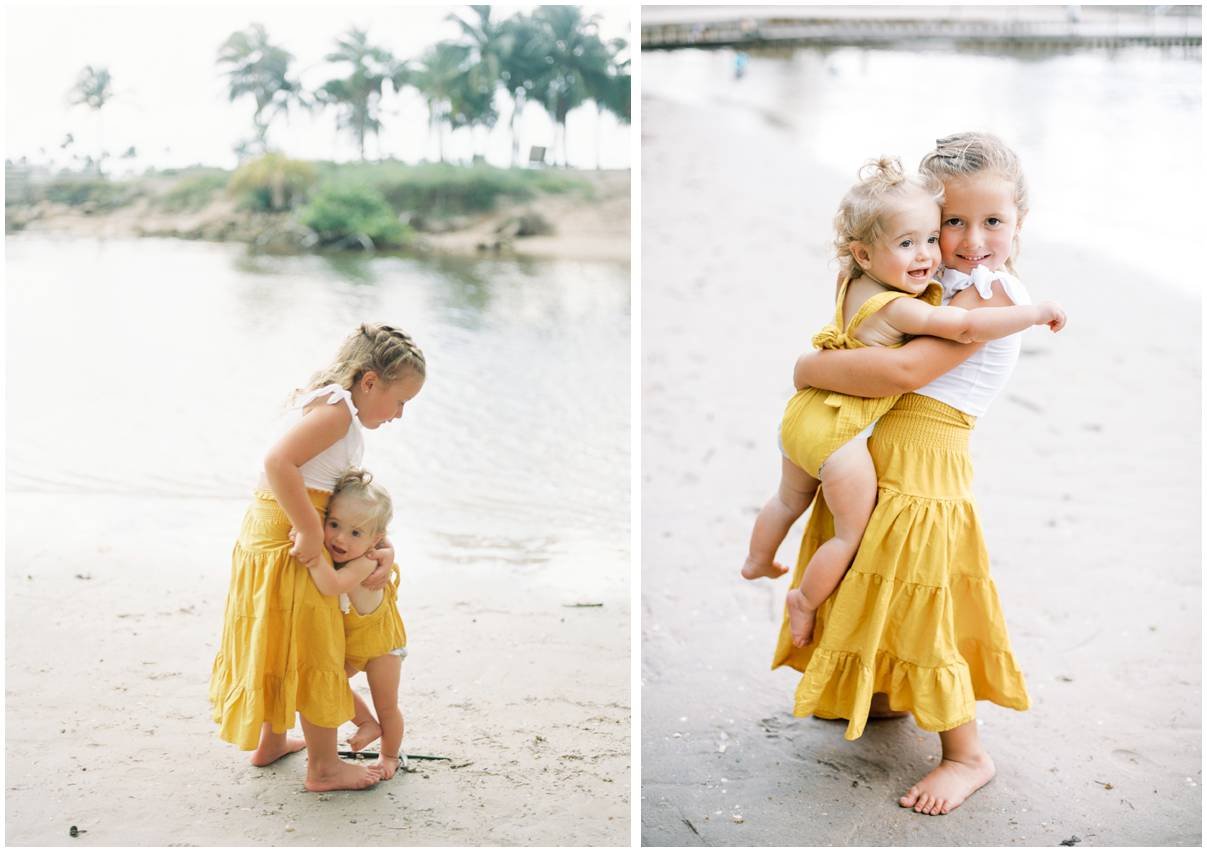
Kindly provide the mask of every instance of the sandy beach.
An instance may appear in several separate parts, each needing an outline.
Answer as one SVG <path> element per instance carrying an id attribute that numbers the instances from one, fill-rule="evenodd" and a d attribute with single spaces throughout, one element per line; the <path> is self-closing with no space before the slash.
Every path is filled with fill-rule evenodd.
<path id="1" fill-rule="evenodd" d="M 411 640 L 399 698 L 407 721 L 406 752 L 449 757 L 448 761 L 411 761 L 411 771 L 364 792 L 315 795 L 303 791 L 304 755 L 290 756 L 263 770 L 247 764 L 247 754 L 218 740 L 209 716 L 207 686 L 229 573 L 229 549 L 244 509 L 243 501 L 149 499 L 144 497 L 8 494 L 6 839 L 9 845 L 625 845 L 629 838 L 628 597 L 624 592 L 592 600 L 604 606 L 575 609 L 573 594 L 547 587 L 523 588 L 485 567 L 421 564 L 404 571 L 401 607 Z M 363 675 L 352 683 L 368 699 Z M 73 527 L 65 552 L 64 519 Z M 183 536 L 200 546 L 180 548 Z"/>
<path id="2" fill-rule="evenodd" d="M 1024 714 L 979 702 L 981 737 L 998 765 L 997 778 L 947 818 L 926 817 L 898 807 L 895 799 L 939 760 L 938 739 L 903 719 L 871 723 L 861 740 L 844 742 L 844 723 L 791 716 L 797 672 L 769 669 L 787 581 L 748 583 L 738 577 L 754 517 L 778 481 L 776 426 L 790 394 L 792 363 L 831 311 L 830 216 L 866 151 L 852 151 L 850 174 L 820 166 L 769 116 L 682 83 L 683 100 L 643 96 L 643 226 L 642 838 L 650 846 L 801 845 L 1197 845 L 1201 844 L 1200 381 L 1200 301 L 1138 266 L 1120 266 L 1087 244 L 1062 244 L 1043 233 L 1025 233 L 1021 271 L 1034 297 L 1061 300 L 1070 318 L 1064 333 L 1030 330 L 1012 382 L 975 429 L 972 440 L 977 500 L 1014 649 L 1027 680 L 1033 706 Z M 797 523 L 779 553 L 781 561 L 794 562 L 803 523 Z"/>

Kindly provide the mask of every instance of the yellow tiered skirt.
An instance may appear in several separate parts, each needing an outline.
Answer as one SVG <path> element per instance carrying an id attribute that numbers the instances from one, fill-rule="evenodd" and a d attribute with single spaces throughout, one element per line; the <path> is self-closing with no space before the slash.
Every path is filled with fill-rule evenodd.
<path id="1" fill-rule="evenodd" d="M 211 674 L 210 697 L 213 719 L 219 726 L 219 737 L 248 751 L 257 746 L 263 722 L 270 722 L 273 732 L 282 733 L 293 727 L 298 712 L 309 722 L 322 727 L 337 727 L 353 717 L 352 695 L 344 669 L 344 621 L 335 596 L 323 596 L 318 590 L 305 567 L 290 555 L 290 521 L 270 492 L 257 490 L 246 513 L 232 556 L 232 571 L 226 604 L 223 632 Z M 331 495 L 320 491 L 307 491 L 313 505 L 321 516 Z"/>
<path id="2" fill-rule="evenodd" d="M 986 700 L 1021 711 L 1030 707 L 1024 679 L 1013 657 L 971 491 L 972 469 L 966 446 L 975 419 L 929 397 L 908 394 L 880 419 L 868 443 L 880 480 L 878 500 L 854 562 L 835 593 L 819 608 L 812 643 L 801 649 L 793 648 L 785 614 L 771 668 L 787 665 L 804 672 L 795 695 L 794 715 L 848 719 L 845 737 L 854 740 L 863 733 L 873 693 L 886 693 L 893 709 L 910 711 L 921 728 L 932 731 L 949 730 L 975 718 L 975 700 Z M 819 492 L 805 532 L 792 583 L 798 584 L 811 556 L 833 533 L 833 519 Z"/>

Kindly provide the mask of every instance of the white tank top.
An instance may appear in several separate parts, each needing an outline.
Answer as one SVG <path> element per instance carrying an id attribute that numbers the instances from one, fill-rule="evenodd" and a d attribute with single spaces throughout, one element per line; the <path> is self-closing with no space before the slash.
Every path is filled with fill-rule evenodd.
<path id="1" fill-rule="evenodd" d="M 1008 381 L 1019 358 L 1022 336 L 1021 332 L 1000 339 L 989 341 L 969 358 L 916 392 L 947 404 L 967 414 L 977 417 L 983 416 L 991 403 Z M 1031 304 L 1030 296 L 1020 280 L 1003 270 L 992 272 L 983 266 L 977 266 L 969 275 L 953 269 L 946 269 L 940 279 L 943 286 L 942 304 L 948 304 L 956 293 L 972 285 L 983 299 L 992 298 L 992 281 L 999 281 L 1012 302 L 1017 305 Z"/>
<path id="2" fill-rule="evenodd" d="M 299 469 L 307 488 L 333 493 L 336 482 L 350 467 L 359 467 L 363 461 L 364 445 L 362 429 L 350 392 L 336 383 L 321 388 L 307 392 L 294 403 L 299 419 L 303 416 L 305 407 L 315 400 L 327 396 L 327 405 L 336 405 L 342 401 L 346 403 L 352 415 L 347 433 L 326 449 L 303 464 Z"/>

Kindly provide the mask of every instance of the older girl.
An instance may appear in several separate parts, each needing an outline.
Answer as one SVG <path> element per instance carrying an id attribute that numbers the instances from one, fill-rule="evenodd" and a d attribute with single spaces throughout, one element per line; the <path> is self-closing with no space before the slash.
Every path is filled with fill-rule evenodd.
<path id="1" fill-rule="evenodd" d="M 804 672 L 796 692 L 794 714 L 848 719 L 847 739 L 860 737 L 871 710 L 910 711 L 919 726 L 940 736 L 943 761 L 902 796 L 899 804 L 927 814 L 946 814 L 992 778 L 996 767 L 977 736 L 975 701 L 986 700 L 1018 710 L 1028 709 L 1029 699 L 1021 671 L 1013 657 L 971 491 L 972 471 L 967 449 L 970 430 L 1008 380 L 1020 350 L 1019 334 L 982 345 L 919 336 L 899 349 L 869 348 L 853 351 L 825 351 L 802 356 L 796 371 L 797 383 L 863 396 L 905 395 L 879 420 L 868 443 L 878 474 L 879 496 L 853 564 L 836 592 L 819 610 L 811 644 L 794 648 L 785 617 L 772 666 L 789 665 Z M 969 308 L 1030 303 L 1027 291 L 1012 273 L 1020 230 L 1028 209 L 1026 184 L 1016 155 L 993 135 L 966 133 L 941 139 L 920 168 L 943 181 L 945 193 L 940 242 L 945 269 L 943 301 Z M 820 544 L 832 535 L 832 517 L 819 495 L 802 541 L 798 575 Z"/>

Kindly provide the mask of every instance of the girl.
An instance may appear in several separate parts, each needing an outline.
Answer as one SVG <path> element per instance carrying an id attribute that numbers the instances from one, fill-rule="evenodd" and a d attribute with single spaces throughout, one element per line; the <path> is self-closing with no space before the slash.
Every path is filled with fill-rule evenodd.
<path id="1" fill-rule="evenodd" d="M 363 452 L 362 428 L 374 429 L 401 416 L 404 405 L 422 389 L 426 370 L 423 354 L 405 333 L 387 325 L 365 324 L 344 341 L 335 362 L 295 395 L 294 404 L 301 414 L 265 456 L 263 474 L 234 549 L 223 631 L 211 676 L 210 700 L 221 738 L 253 752 L 252 763 L 261 767 L 304 747 L 309 750 L 305 785 L 308 790 L 361 789 L 375 784 L 382 775 L 381 768 L 354 766 L 338 759 L 336 727 L 353 717 L 353 698 L 344 669 L 345 633 L 336 595 L 351 581 L 328 582 L 321 557 L 324 538 L 322 515 L 341 473 L 360 462 Z M 286 737 L 296 713 L 300 713 L 304 741 Z M 384 567 L 369 582 L 381 583 L 389 569 Z M 291 527 L 297 532 L 292 548 L 289 535 Z"/>
<path id="2" fill-rule="evenodd" d="M 793 645 L 785 618 L 772 666 L 789 665 L 804 672 L 796 692 L 794 714 L 849 719 L 845 738 L 859 738 L 871 711 L 910 711 L 921 728 L 940 734 L 943 761 L 905 793 L 899 804 L 927 814 L 946 814 L 992 778 L 996 767 L 978 740 L 974 701 L 985 700 L 1023 711 L 1030 705 L 1024 681 L 1012 654 L 972 496 L 967 435 L 1009 377 L 1021 346 L 1018 335 L 984 344 L 962 344 L 929 336 L 918 337 L 896 350 L 823 351 L 803 356 L 797 363 L 796 383 L 864 396 L 904 395 L 878 423 L 868 443 L 879 477 L 879 497 L 854 562 L 835 595 L 818 611 L 812 642 L 801 650 Z M 1029 304 L 1027 291 L 1011 271 L 1028 205 L 1026 187 L 1017 156 L 994 136 L 966 132 L 942 139 L 922 163 L 921 170 L 942 180 L 946 194 L 939 242 L 944 263 L 943 299 L 964 307 Z M 798 573 L 831 532 L 832 519 L 823 493 L 817 500 L 802 541 Z"/>
<path id="3" fill-rule="evenodd" d="M 961 342 L 977 342 L 1007 337 L 1033 325 L 1048 324 L 1055 333 L 1063 326 L 1064 314 L 1054 303 L 1002 307 L 973 312 L 950 306 L 937 306 L 942 287 L 930 278 L 939 268 L 940 205 L 942 185 L 935 177 L 906 178 L 897 160 L 884 158 L 861 169 L 860 181 L 844 198 L 835 221 L 841 272 L 834 321 L 812 340 L 816 348 L 900 347 L 911 335 L 931 335 Z M 802 648 L 811 640 L 817 608 L 832 594 L 851 562 L 876 501 L 876 470 L 865 443 L 873 423 L 896 403 L 897 395 L 868 400 L 806 387 L 789 400 L 781 426 L 782 478 L 778 489 L 758 515 L 752 533 L 749 554 L 741 574 L 748 579 L 782 576 L 788 569 L 772 560 L 790 527 L 808 505 L 821 482 L 834 523 L 834 535 L 819 547 L 806 566 L 801 584 L 788 591 L 787 608 L 793 644 Z"/>
<path id="4" fill-rule="evenodd" d="M 397 703 L 402 659 L 406 656 L 406 632 L 397 608 L 398 568 L 392 565 L 392 580 L 384 589 L 370 590 L 359 584 L 377 568 L 377 563 L 368 553 L 381 544 L 393 513 L 390 496 L 364 471 L 353 469 L 344 474 L 336 484 L 328 509 L 324 528 L 325 544 L 339 573 L 325 564 L 320 568 L 325 582 L 340 589 L 345 638 L 345 669 L 348 677 L 365 670 L 377 715 L 376 720 L 359 701 L 353 722 L 359 727 L 349 745 L 357 752 L 381 736 L 381 746 L 377 766 L 383 779 L 391 779 L 406 757 L 400 753 L 405 724 Z"/>

